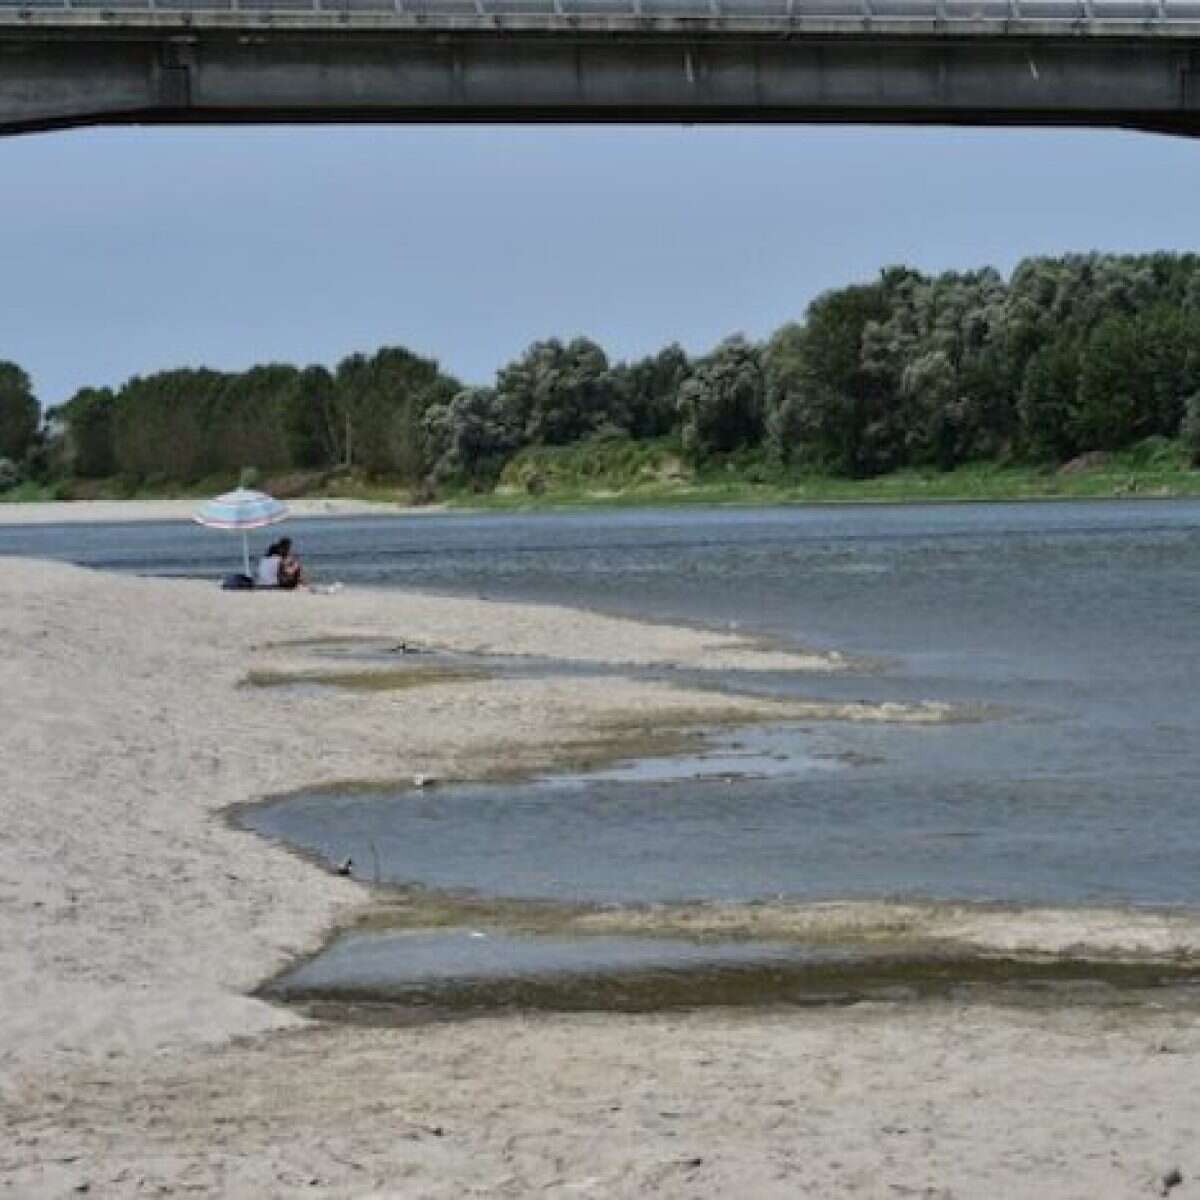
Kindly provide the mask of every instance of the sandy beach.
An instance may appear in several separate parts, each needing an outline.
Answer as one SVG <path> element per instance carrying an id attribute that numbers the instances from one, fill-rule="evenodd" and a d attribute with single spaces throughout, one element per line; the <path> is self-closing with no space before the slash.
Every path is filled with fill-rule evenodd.
<path id="1" fill-rule="evenodd" d="M 0 559 L 0 1195 L 13 1197 L 190 1195 L 369 1197 L 1123 1197 L 1158 1194 L 1165 1172 L 1182 1172 L 1175 1196 L 1199 1195 L 1200 1026 L 1191 1012 L 1169 1008 L 1017 1007 L 952 1002 L 646 1015 L 508 1016 L 391 1030 L 320 1024 L 252 997 L 253 989 L 365 908 L 368 890 L 226 823 L 223 810 L 258 797 L 330 781 L 472 778 L 618 754 L 624 745 L 669 748 L 681 735 L 727 721 L 942 720 L 953 715 L 935 704 L 909 710 L 772 702 L 621 678 L 447 679 L 412 688 L 359 691 L 245 687 L 250 671 L 310 672 L 314 638 L 387 638 L 455 650 L 561 655 L 597 662 L 837 671 L 837 660 L 767 650 L 731 635 L 623 621 L 554 608 L 395 593 L 223 593 L 211 583 L 119 577 L 33 560 Z M 1200 952 L 1200 925 L 1183 915 L 922 910 L 892 905 L 761 909 L 759 932 L 895 923 L 973 948 L 1188 956 Z M 747 931 L 745 912 L 716 909 L 677 918 L 680 927 Z"/>

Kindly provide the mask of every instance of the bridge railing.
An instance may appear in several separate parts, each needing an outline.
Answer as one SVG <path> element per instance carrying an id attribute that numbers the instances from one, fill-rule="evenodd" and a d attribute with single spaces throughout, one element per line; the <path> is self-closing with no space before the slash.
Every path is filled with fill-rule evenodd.
<path id="1" fill-rule="evenodd" d="M 751 21 L 776 20 L 801 24 L 808 20 L 879 20 L 894 25 L 911 21 L 916 26 L 1032 23 L 1076 28 L 1114 24 L 1167 25 L 1200 21 L 1200 0 L 0 0 L 0 12 L 35 14 L 66 12 L 117 14 L 129 13 L 262 14 L 393 14 L 415 18 L 437 19 L 586 18 Z"/>

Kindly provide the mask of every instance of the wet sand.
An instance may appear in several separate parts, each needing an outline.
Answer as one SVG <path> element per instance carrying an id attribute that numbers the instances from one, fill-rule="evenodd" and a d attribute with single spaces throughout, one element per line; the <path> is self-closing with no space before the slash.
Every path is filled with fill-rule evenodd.
<path id="1" fill-rule="evenodd" d="M 240 686 L 250 670 L 310 670 L 305 641 L 333 637 L 391 638 L 455 649 L 575 656 L 582 660 L 827 671 L 835 663 L 763 650 L 736 638 L 525 605 L 346 590 L 335 595 L 223 593 L 210 584 L 107 576 L 56 564 L 0 559 L 0 1165 L 0 1193 L 18 1196 L 192 1194 L 262 1196 L 973 1196 L 1121 1197 L 1151 1193 L 1162 1173 L 1178 1165 L 1190 1195 L 1200 1106 L 1200 1029 L 1191 1013 L 1150 1008 L 1024 1010 L 950 1003 L 655 1015 L 512 1016 L 399 1030 L 323 1026 L 250 996 L 264 981 L 363 909 L 363 889 L 225 823 L 222 810 L 266 794 L 351 779 L 468 778 L 604 758 L 626 745 L 667 748 L 701 725 L 759 719 L 931 719 L 930 712 L 828 711 L 613 678 L 465 679 L 402 689 L 269 689 Z M 1196 924 L 1184 916 L 1130 921 L 1121 914 L 962 912 L 954 938 L 997 946 L 1167 953 L 1200 945 Z"/>

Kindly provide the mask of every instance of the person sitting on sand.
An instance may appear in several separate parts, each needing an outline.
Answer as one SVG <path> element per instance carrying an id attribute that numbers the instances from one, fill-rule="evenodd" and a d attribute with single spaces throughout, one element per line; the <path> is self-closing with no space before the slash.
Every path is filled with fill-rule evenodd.
<path id="1" fill-rule="evenodd" d="M 280 541 L 270 544 L 265 554 L 258 560 L 254 581 L 254 586 L 273 588 L 280 586 L 280 571 L 283 558 Z"/>
<path id="2" fill-rule="evenodd" d="M 284 538 L 277 544 L 280 557 L 277 585 L 285 589 L 293 589 L 305 582 L 302 566 L 298 558 L 292 554 L 292 543 L 290 538 Z"/>
<path id="3" fill-rule="evenodd" d="M 260 588 L 272 588 L 293 589 L 305 582 L 303 570 L 300 561 L 292 553 L 292 542 L 288 537 L 271 544 L 266 552 L 258 562 L 253 586 Z"/>

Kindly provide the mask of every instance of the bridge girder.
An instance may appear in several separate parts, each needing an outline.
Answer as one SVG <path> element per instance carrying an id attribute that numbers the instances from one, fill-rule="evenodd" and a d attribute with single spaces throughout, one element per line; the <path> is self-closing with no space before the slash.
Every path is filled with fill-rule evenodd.
<path id="1" fill-rule="evenodd" d="M 869 19 L 833 20 L 606 17 L 422 17 L 392 13 L 175 10 L 20 9 L 0 4 L 0 134 L 86 125 L 269 122 L 806 122 L 1112 126 L 1187 134 L 1200 133 L 1200 21 L 1166 35 L 1150 22 L 1094 34 L 1013 21 L 966 30 L 931 23 L 928 27 Z"/>

